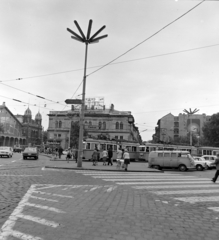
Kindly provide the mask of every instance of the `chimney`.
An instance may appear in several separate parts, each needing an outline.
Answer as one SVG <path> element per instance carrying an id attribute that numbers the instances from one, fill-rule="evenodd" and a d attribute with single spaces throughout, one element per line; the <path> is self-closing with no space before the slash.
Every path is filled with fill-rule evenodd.
<path id="1" fill-rule="evenodd" d="M 2 105 L 5 106 L 5 102 L 4 101 Z"/>

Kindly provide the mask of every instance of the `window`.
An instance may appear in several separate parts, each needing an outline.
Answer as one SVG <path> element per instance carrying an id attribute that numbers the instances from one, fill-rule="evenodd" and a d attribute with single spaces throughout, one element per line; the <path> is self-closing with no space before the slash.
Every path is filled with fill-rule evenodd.
<path id="1" fill-rule="evenodd" d="M 102 123 L 100 121 L 98 127 L 100 130 L 102 127 Z"/>
<path id="2" fill-rule="evenodd" d="M 163 157 L 163 153 L 158 153 L 158 157 Z"/>
<path id="3" fill-rule="evenodd" d="M 55 128 L 58 128 L 58 121 L 56 121 L 55 124 Z"/>
<path id="4" fill-rule="evenodd" d="M 123 136 L 120 136 L 120 140 L 123 140 Z"/>
<path id="5" fill-rule="evenodd" d="M 175 153 L 171 153 L 171 157 L 177 157 L 177 154 Z"/>
<path id="6" fill-rule="evenodd" d="M 123 129 L 123 123 L 121 121 L 120 125 L 120 129 Z"/>
<path id="7" fill-rule="evenodd" d="M 106 130 L 106 122 L 103 122 L 103 130 Z"/>
<path id="8" fill-rule="evenodd" d="M 91 144 L 90 143 L 86 143 L 86 149 L 89 149 L 87 150 L 91 149 Z"/>
<path id="9" fill-rule="evenodd" d="M 92 124 L 92 122 L 90 120 L 89 123 L 90 127 Z"/>
<path id="10" fill-rule="evenodd" d="M 164 157 L 170 157 L 170 153 L 164 153 Z"/>
<path id="11" fill-rule="evenodd" d="M 59 128 L 62 128 L 62 121 L 59 121 Z"/>
<path id="12" fill-rule="evenodd" d="M 119 124 L 120 123 L 116 122 L 116 129 L 119 129 Z"/>
<path id="13" fill-rule="evenodd" d="M 115 136 L 115 139 L 118 139 L 118 136 Z"/>
<path id="14" fill-rule="evenodd" d="M 138 149 L 134 146 L 132 146 L 132 150 L 131 148 L 132 152 L 136 152 L 137 150 Z"/>
<path id="15" fill-rule="evenodd" d="M 59 139 L 61 136 L 61 134 L 58 134 Z"/>

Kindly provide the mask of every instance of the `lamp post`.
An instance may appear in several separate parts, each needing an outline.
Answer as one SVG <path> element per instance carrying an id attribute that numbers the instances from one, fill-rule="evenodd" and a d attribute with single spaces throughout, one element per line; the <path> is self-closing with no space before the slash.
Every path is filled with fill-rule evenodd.
<path id="1" fill-rule="evenodd" d="M 91 30 L 92 24 L 92 20 L 89 21 L 89 23 L 86 38 L 85 36 L 79 25 L 76 20 L 74 22 L 77 28 L 80 33 L 80 35 L 79 35 L 67 27 L 67 31 L 74 35 L 72 36 L 71 37 L 71 38 L 80 42 L 85 43 L 85 58 L 84 69 L 83 84 L 82 101 L 80 119 L 79 124 L 80 128 L 79 135 L 79 139 L 78 156 L 77 167 L 82 167 L 83 151 L 83 130 L 84 120 L 85 102 L 85 98 L 86 80 L 86 74 L 87 62 L 87 58 L 88 44 L 96 43 L 100 41 L 99 40 L 104 38 L 108 36 L 109 35 L 104 35 L 99 37 L 95 37 L 106 27 L 104 26 L 97 31 L 94 35 L 90 37 Z"/>
<path id="2" fill-rule="evenodd" d="M 188 114 L 188 118 L 189 120 L 189 116 L 190 116 L 198 112 L 200 110 L 195 108 L 192 112 L 191 108 L 188 110 L 184 109 L 183 111 Z M 190 146 L 192 146 L 192 118 L 190 118 L 190 142 Z"/>

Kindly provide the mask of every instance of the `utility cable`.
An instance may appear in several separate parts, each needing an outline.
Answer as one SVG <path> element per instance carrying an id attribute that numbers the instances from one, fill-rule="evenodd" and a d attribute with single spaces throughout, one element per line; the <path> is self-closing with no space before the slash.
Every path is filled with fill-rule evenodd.
<path id="1" fill-rule="evenodd" d="M 118 59 L 125 55 L 142 44 L 156 35 L 169 26 L 183 17 L 196 8 L 204 2 L 207 0 L 203 0 L 203 1 L 199 3 L 180 16 L 168 24 L 163 27 L 159 30 L 147 38 L 136 45 L 125 52 L 109 62 L 98 69 L 94 71 L 87 75 L 87 77 L 102 69 Z"/>

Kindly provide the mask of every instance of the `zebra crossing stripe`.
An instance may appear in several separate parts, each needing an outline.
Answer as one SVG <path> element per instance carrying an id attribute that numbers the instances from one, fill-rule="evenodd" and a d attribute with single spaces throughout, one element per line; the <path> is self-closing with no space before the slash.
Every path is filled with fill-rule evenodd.
<path id="1" fill-rule="evenodd" d="M 183 190 L 167 191 L 153 191 L 151 192 L 157 195 L 168 195 L 183 194 L 196 194 L 211 193 L 219 193 L 219 189 L 212 189 L 208 190 L 210 189 L 194 190 L 195 189 L 191 190 Z"/>
<path id="2" fill-rule="evenodd" d="M 187 184 L 194 183 L 192 184 L 196 183 L 198 184 L 202 183 L 206 183 L 206 181 L 201 181 L 197 180 L 197 182 L 194 181 L 190 182 L 192 181 L 177 182 L 117 182 L 117 184 L 122 185 L 133 185 L 140 184 L 145 185 L 143 184 L 147 185 L 152 184 L 150 185 L 154 184 L 158 184 L 163 185 L 172 184 L 170 185 L 175 184 Z"/>
<path id="3" fill-rule="evenodd" d="M 132 179 L 108 179 L 104 178 L 101 180 L 110 181 L 159 181 L 163 180 L 167 181 L 171 181 L 174 179 L 165 179 L 167 178 L 161 179 L 138 179 L 140 178 Z M 176 180 L 184 181 L 188 181 L 188 179 L 180 178 Z M 201 180 L 205 181 L 209 181 L 209 179 L 207 178 L 199 178 Z M 196 180 L 198 179 L 196 178 L 192 179 L 189 179 L 189 181 L 198 181 L 200 180 Z"/>
<path id="4" fill-rule="evenodd" d="M 219 196 L 215 196 L 207 197 L 202 196 L 198 197 L 190 197 L 174 198 L 175 199 L 181 201 L 190 203 L 203 202 L 218 202 L 219 200 Z"/>
<path id="5" fill-rule="evenodd" d="M 165 178 L 175 179 L 182 178 L 182 176 L 176 176 L 174 177 L 170 176 L 145 176 L 141 175 L 143 176 L 139 175 L 141 176 L 138 175 L 134 176 L 136 175 L 128 176 L 130 175 L 125 176 L 117 175 L 119 176 L 115 175 L 109 175 L 111 176 L 106 175 L 96 176 L 95 175 L 91 177 L 96 178 L 119 178 L 117 179 L 122 178 L 130 178 L 130 179 L 138 177 L 136 178 L 145 178 L 145 179 L 154 177 L 155 180 L 155 177 L 158 179 L 165 179 L 163 178 L 167 179 Z M 194 178 L 193 176 L 187 176 L 185 177 L 189 179 Z"/>
<path id="6" fill-rule="evenodd" d="M 219 212 L 219 207 L 209 207 L 208 209 L 218 212 Z"/>
<path id="7" fill-rule="evenodd" d="M 138 189 L 169 189 L 174 188 L 172 189 L 176 188 L 178 189 L 179 188 L 218 188 L 219 186 L 216 184 L 205 184 L 197 185 L 199 184 L 193 185 L 189 184 L 191 185 L 177 185 L 177 186 L 175 185 L 171 186 L 173 185 L 163 186 L 134 186 L 131 188 Z"/>

